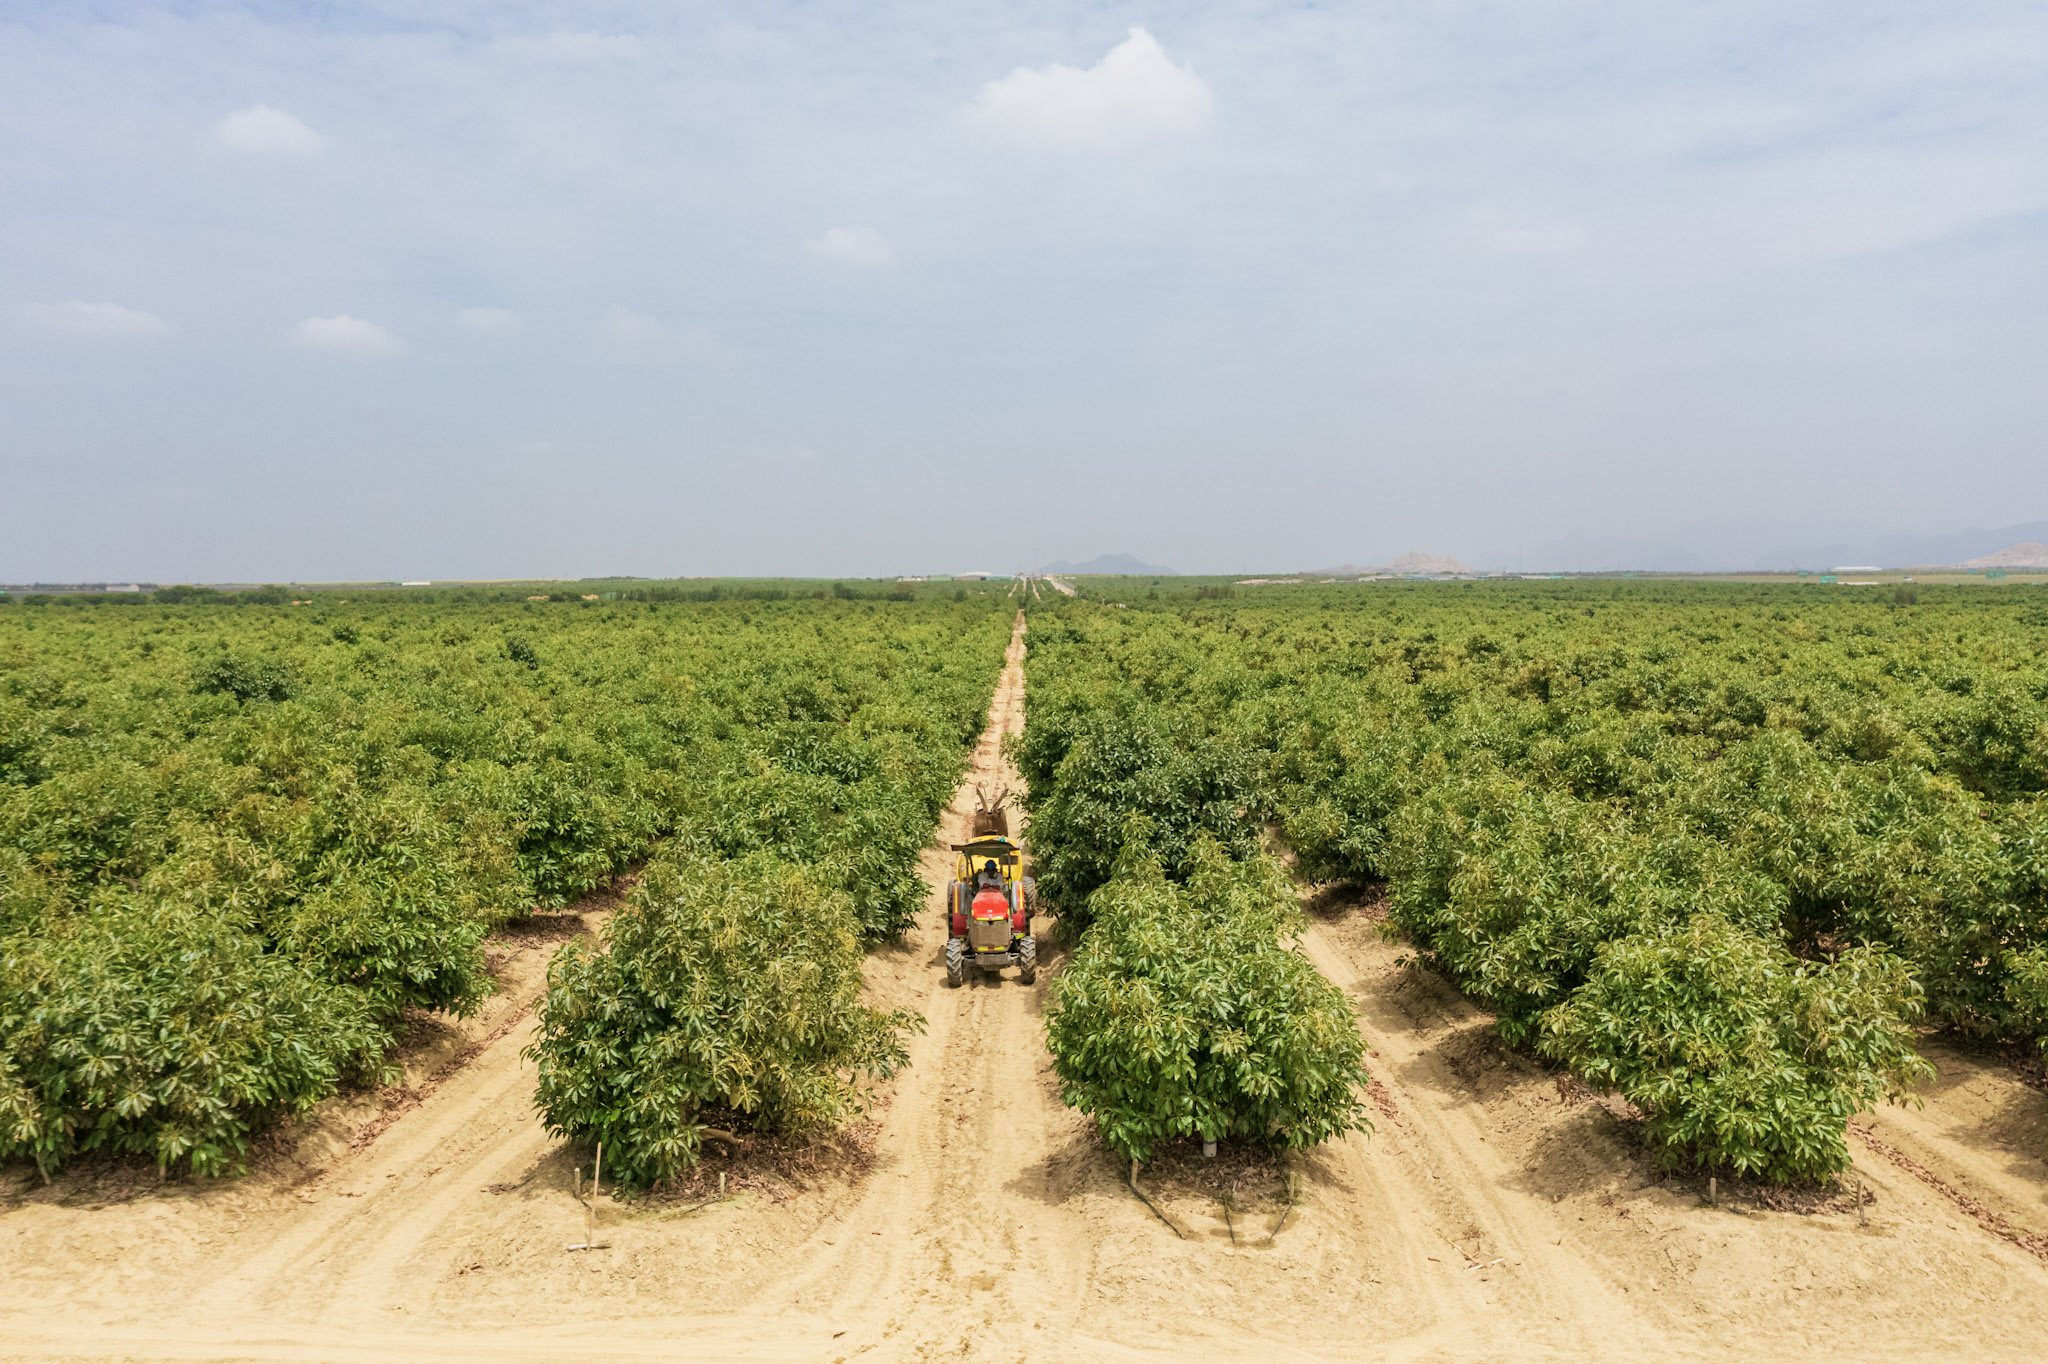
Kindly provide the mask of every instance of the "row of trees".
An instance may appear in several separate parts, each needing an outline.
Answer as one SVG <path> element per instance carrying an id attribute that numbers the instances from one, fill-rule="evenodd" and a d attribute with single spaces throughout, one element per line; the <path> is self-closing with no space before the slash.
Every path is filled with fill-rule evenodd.
<path id="1" fill-rule="evenodd" d="M 978 732 L 1009 623 L 994 598 L 901 605 L 833 602 L 707 603 L 676 611 L 608 603 L 589 611 L 393 603 L 347 609 L 151 607 L 112 614 L 62 606 L 0 614 L 0 1158 L 31 1158 L 47 1172 L 85 1150 L 129 1151 L 208 1174 L 236 1169 L 259 1126 L 378 1071 L 404 1010 L 469 1010 L 491 987 L 480 942 L 499 920 L 584 896 L 667 840 L 684 867 L 745 865 L 765 886 L 791 866 L 856 940 L 897 932 L 923 901 L 913 864 Z"/>
<path id="2" fill-rule="evenodd" d="M 1245 850 L 1266 821 L 1292 845 L 1307 875 L 1386 882 L 1394 921 L 1433 963 L 1498 1014 L 1502 1034 L 1628 1096 L 1649 1116 L 1648 1135 L 1662 1159 L 1784 1180 L 1822 1179 L 1846 1164 L 1845 1117 L 1923 1076 L 1913 1031 L 1928 1021 L 1978 1037 L 2038 1039 L 2048 1018 L 2048 886 L 2043 854 L 2048 815 L 2048 612 L 2024 593 L 1930 589 L 1911 604 L 1821 594 L 1825 589 L 1596 584 L 1387 585 L 1281 589 L 1224 603 L 1061 604 L 1033 641 L 1089 658 L 1089 682 L 1035 700 L 1026 767 L 1091 769 L 1098 797 L 1051 792 L 1034 828 L 1072 831 L 1043 862 L 1047 893 L 1080 905 L 1117 856 L 1099 816 L 1118 800 L 1145 808 L 1168 876 L 1187 875 L 1186 850 L 1209 838 Z"/>
<path id="3" fill-rule="evenodd" d="M 1182 718 L 1147 704 L 1085 632 L 1046 618 L 1033 624 L 1026 730 L 1016 754 L 1030 791 L 1031 843 L 1041 894 L 1079 941 L 1073 959 L 1051 984 L 1046 1020 L 1048 1045 L 1066 1102 L 1093 1116 L 1105 1145 L 1140 1161 L 1174 1141 L 1239 1139 L 1302 1148 L 1367 1125 L 1359 1095 L 1368 1081 L 1357 1020 L 1348 1000 L 1293 947 L 1303 925 L 1291 880 L 1258 836 L 1255 770 L 1238 750 L 1201 745 Z"/>
<path id="4" fill-rule="evenodd" d="M 1115 873 L 1088 900 L 1090 924 L 1070 965 L 1053 980 L 1046 1020 L 1048 1045 L 1066 1102 L 1093 1116 L 1105 1145 L 1140 1161 L 1174 1141 L 1237 1139 L 1299 1148 L 1366 1126 L 1359 1091 L 1368 1082 L 1356 1017 L 1344 996 L 1289 944 L 1302 927 L 1289 880 L 1270 856 L 1233 860 L 1219 841 L 1203 835 L 1191 847 L 1178 880 L 1151 846 L 1149 821 L 1134 815 Z"/>
<path id="5" fill-rule="evenodd" d="M 863 1106 L 863 1080 L 889 1076 L 908 1060 L 903 1037 L 924 1023 L 916 1014 L 877 1011 L 862 1001 L 865 941 L 844 874 L 762 850 L 725 858 L 695 829 L 665 843 L 598 950 L 571 943 L 552 962 L 533 1055 L 540 1073 L 536 1101 L 551 1132 L 605 1145 L 609 1169 L 624 1183 L 646 1185 L 677 1174 L 697 1161 L 706 1127 L 731 1122 L 766 1131 L 801 1132 L 835 1128 Z"/>

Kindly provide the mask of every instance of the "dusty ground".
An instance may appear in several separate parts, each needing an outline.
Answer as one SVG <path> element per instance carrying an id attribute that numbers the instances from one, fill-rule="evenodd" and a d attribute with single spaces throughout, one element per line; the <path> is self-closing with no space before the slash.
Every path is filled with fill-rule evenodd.
<path id="1" fill-rule="evenodd" d="M 1374 1070 L 1373 1131 L 1277 1165 L 1248 1152 L 1165 1157 L 1140 1180 L 1173 1226 L 1132 1194 L 1084 1121 L 1059 1104 L 1037 1017 L 1042 992 L 1009 979 L 944 988 L 938 903 L 903 944 L 870 957 L 870 993 L 929 1018 L 912 1062 L 853 1140 L 750 1178 L 723 1200 L 599 1201 L 599 1251 L 574 1251 L 585 1216 L 571 1194 L 574 1153 L 544 1133 L 530 1108 L 532 1068 L 520 1059 L 548 955 L 571 934 L 601 927 L 603 904 L 494 943 L 503 990 L 482 1017 L 457 1025 L 422 1019 L 402 1088 L 333 1104 L 272 1142 L 250 1179 L 164 1183 L 128 1164 L 72 1172 L 46 1190 L 19 1169 L 0 1175 L 0 1358 L 347 1360 L 727 1359 L 1371 1359 L 1798 1358 L 2036 1360 L 2048 1355 L 2048 1265 L 2020 1243 L 2048 1232 L 2048 1099 L 1996 1060 L 1937 1049 L 1925 1109 L 1886 1110 L 1860 1122 L 1854 1175 L 1874 1194 L 1864 1226 L 1849 1199 L 1817 1213 L 1770 1211 L 1738 1189 L 1708 1207 L 1694 1183 L 1656 1177 L 1618 1114 L 1495 1043 L 1485 1017 L 1438 980 L 1398 965 L 1364 896 L 1318 907 L 1305 950 L 1358 1004 Z M 1022 725 L 1021 645 L 1016 643 L 971 774 L 926 860 L 930 880 L 947 874 L 942 844 L 964 835 L 974 782 L 1017 785 L 999 741 Z"/>

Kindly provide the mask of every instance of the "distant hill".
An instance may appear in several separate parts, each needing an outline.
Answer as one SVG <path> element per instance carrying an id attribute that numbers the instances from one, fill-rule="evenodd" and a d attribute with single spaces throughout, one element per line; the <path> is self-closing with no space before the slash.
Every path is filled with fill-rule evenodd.
<path id="1" fill-rule="evenodd" d="M 1425 573 L 1430 574 L 1467 574 L 1473 571 L 1453 557 L 1409 552 L 1396 557 L 1386 565 L 1386 571 L 1397 574 Z"/>
<path id="2" fill-rule="evenodd" d="M 1682 572 L 1772 571 L 1823 569 L 1842 564 L 1874 565 L 1889 568 L 1954 565 L 2032 543 L 2048 543 L 2048 522 L 2021 523 L 1993 529 L 1976 528 L 1936 534 L 1877 534 L 1849 525 L 1818 527 L 1775 519 L 1747 518 L 1684 525 L 1662 534 L 1605 536 L 1581 535 L 1511 547 L 1497 545 L 1477 555 L 1481 564 L 1531 571 L 1599 572 L 1628 569 Z"/>
<path id="3" fill-rule="evenodd" d="M 1306 570 L 1305 577 L 1353 577 L 1377 574 L 1468 574 L 1474 571 L 1456 559 L 1446 556 L 1408 552 L 1381 566 L 1359 566 L 1347 563 L 1334 568 Z"/>
<path id="4" fill-rule="evenodd" d="M 1963 562 L 1960 567 L 1975 569 L 2002 568 L 2048 568 L 2048 544 L 2030 540 Z"/>
<path id="5" fill-rule="evenodd" d="M 1105 554 L 1084 562 L 1057 561 L 1040 568 L 1039 572 L 1048 574 L 1148 576 L 1176 576 L 1176 571 L 1170 568 L 1147 564 L 1128 554 Z"/>

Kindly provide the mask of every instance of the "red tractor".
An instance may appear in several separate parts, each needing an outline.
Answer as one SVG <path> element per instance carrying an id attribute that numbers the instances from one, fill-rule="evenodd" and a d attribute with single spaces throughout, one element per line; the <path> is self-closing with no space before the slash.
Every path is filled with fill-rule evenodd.
<path id="1" fill-rule="evenodd" d="M 946 979 L 949 986 L 963 985 L 969 967 L 994 975 L 1010 964 L 1018 967 L 1021 984 L 1035 983 L 1036 945 L 1029 923 L 1035 900 L 1033 881 L 1023 876 L 1023 851 L 1004 833 L 985 833 L 953 848 L 959 856 L 948 899 L 949 933 L 945 948 Z"/>

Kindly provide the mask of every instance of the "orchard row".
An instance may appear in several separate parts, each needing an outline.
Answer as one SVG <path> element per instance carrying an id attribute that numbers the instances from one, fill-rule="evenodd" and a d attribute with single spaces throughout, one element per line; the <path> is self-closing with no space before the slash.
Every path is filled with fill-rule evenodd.
<path id="1" fill-rule="evenodd" d="M 2048 610 L 2025 591 L 1923 589 L 1914 600 L 1812 588 L 1613 583 L 1289 586 L 1250 596 L 1118 585 L 1032 606 L 1024 769 L 1039 890 L 1077 950 L 1050 987 L 1046 1038 L 1067 1099 L 1094 1117 L 1108 1146 L 1141 1159 L 1179 1138 L 1310 1144 L 1361 1125 L 1362 1047 L 1350 1004 L 1293 949 L 1300 879 L 1383 885 L 1394 929 L 1496 1016 L 1503 1037 L 1632 1100 L 1663 1160 L 1785 1181 L 1822 1179 L 1844 1166 L 1846 1118 L 1920 1078 L 1918 1028 L 2029 1042 L 2048 1029 Z M 160 605 L 109 613 L 61 603 L 0 613 L 0 1155 L 50 1168 L 99 1148 L 209 1173 L 237 1169 L 261 1124 L 379 1073 L 406 1010 L 469 1010 L 489 987 L 481 940 L 501 920 L 576 899 L 644 860 L 644 874 L 599 947 L 569 947 L 554 962 L 536 1044 L 542 1114 L 557 1133 L 606 1143 L 608 1168 L 643 1183 L 694 1162 L 707 1122 L 806 1132 L 843 1121 L 866 1079 L 895 1070 L 920 1019 L 863 1002 L 861 948 L 902 931 L 926 899 L 914 867 L 982 724 L 1015 603 L 990 590 L 930 598 L 490 604 Z"/>
<path id="2" fill-rule="evenodd" d="M 499 921 L 574 901 L 661 848 L 598 965 L 579 953 L 562 963 L 545 1011 L 552 1040 L 589 1009 L 603 1012 L 602 1045 L 542 1069 L 550 1113 L 565 1130 L 606 1132 L 623 1086 L 646 1103 L 717 1101 L 803 1122 L 835 1114 L 836 1081 L 792 1078 L 746 1048 L 787 1033 L 789 1017 L 840 1009 L 860 943 L 897 933 L 923 903 L 915 862 L 979 732 L 1014 612 L 996 592 L 956 600 L 549 604 L 148 605 L 114 612 L 61 603 L 0 611 L 0 1158 L 31 1159 L 46 1172 L 84 1151 L 132 1152 L 207 1174 L 238 1169 L 261 1125 L 380 1073 L 406 1010 L 469 1011 L 491 987 L 481 941 Z M 807 1034 L 812 1060 L 889 1062 L 899 1022 L 853 1013 L 843 1042 Z M 662 1067 L 708 1013 L 726 1019 L 722 1054 L 697 1061 L 707 1076 L 666 1088 Z M 698 934 L 673 961 L 662 947 L 680 931 Z"/>
<path id="3" fill-rule="evenodd" d="M 1779 1180 L 1822 1179 L 1846 1166 L 1845 1120 L 1926 1074 L 1914 1040 L 1923 1025 L 2009 1042 L 2040 1040 L 2048 1023 L 2048 603 L 2024 590 L 1923 589 L 1914 600 L 1820 588 L 1609 582 L 1298 586 L 1208 601 L 1124 586 L 1117 601 L 1082 599 L 1033 614 L 1030 722 L 1023 749 L 1043 897 L 1083 918 L 1097 914 L 1076 970 L 1112 970 L 1126 992 L 1160 977 L 1167 943 L 1198 959 L 1248 921 L 1218 859 L 1238 865 L 1237 884 L 1270 879 L 1258 864 L 1290 852 L 1304 877 L 1384 884 L 1394 927 L 1497 1018 L 1501 1033 L 1640 1107 L 1663 1160 Z M 1104 1124 L 1106 1133 L 1152 1131 L 1167 1114 L 1182 1132 L 1266 1121 L 1275 1134 L 1323 1131 L 1342 1111 L 1327 1102 L 1306 1119 L 1236 1097 L 1225 1119 L 1162 1089 Z M 1177 909 L 1137 955 L 1091 941 L 1105 927 L 1123 943 L 1133 876 L 1176 888 Z M 1057 1013 L 1052 1034 L 1073 1097 L 1129 1107 L 1130 1084 L 1098 1097 L 1094 1043 L 1063 1044 Z M 1216 1074 L 1237 1066 L 1251 1028 L 1219 1021 L 1202 1051 Z M 1199 988 L 1178 986 L 1192 1016 L 1236 1019 L 1206 1002 L 1228 977 L 1220 964 Z M 1345 1050 L 1327 1043 L 1316 1064 L 1340 1068 Z M 1072 1004 L 1096 1007 L 1094 991 L 1072 986 Z"/>

